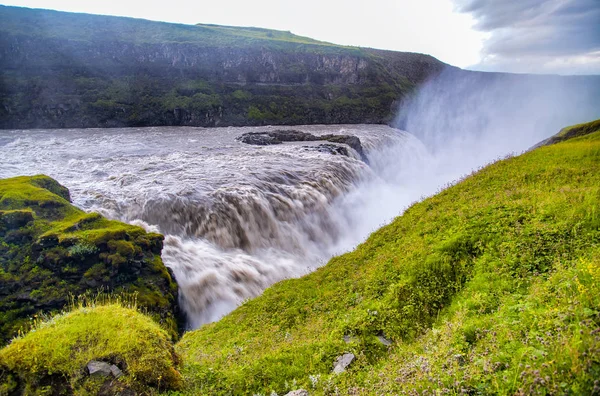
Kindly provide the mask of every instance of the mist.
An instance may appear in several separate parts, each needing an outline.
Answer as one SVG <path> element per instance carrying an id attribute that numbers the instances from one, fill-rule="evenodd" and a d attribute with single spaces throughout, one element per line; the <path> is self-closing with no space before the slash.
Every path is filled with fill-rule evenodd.
<path id="1" fill-rule="evenodd" d="M 338 253 L 353 248 L 370 234 L 399 215 L 412 204 L 434 194 L 490 163 L 508 156 L 521 154 L 543 140 L 559 132 L 563 127 L 600 118 L 600 76 L 541 76 L 495 73 L 469 72 L 449 67 L 424 84 L 412 95 L 402 102 L 393 126 L 407 132 L 401 139 L 372 153 L 369 158 L 374 176 L 355 190 L 344 196 L 339 203 L 340 211 L 355 213 L 346 227 L 347 232 L 334 249 Z"/>
<path id="2" fill-rule="evenodd" d="M 468 153 L 464 161 L 474 158 L 488 161 L 511 152 L 518 153 L 529 148 L 544 139 L 556 133 L 565 126 L 592 120 L 600 117 L 600 76 L 542 76 L 496 73 L 469 72 L 449 67 L 421 87 L 416 94 L 404 100 L 394 125 L 411 133 L 424 143 L 434 153 L 444 156 L 455 152 L 457 165 L 462 162 L 459 158 Z"/>

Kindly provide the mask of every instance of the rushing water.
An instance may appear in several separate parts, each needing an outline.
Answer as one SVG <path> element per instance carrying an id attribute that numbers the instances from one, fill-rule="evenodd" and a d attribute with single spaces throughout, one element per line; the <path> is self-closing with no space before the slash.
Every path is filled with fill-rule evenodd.
<path id="1" fill-rule="evenodd" d="M 191 327 L 215 320 L 244 300 L 258 295 L 268 286 L 282 279 L 299 276 L 321 265 L 334 254 L 348 250 L 418 197 L 406 187 L 403 191 L 395 191 L 402 183 L 403 166 L 427 155 L 424 147 L 412 135 L 384 126 L 307 126 L 294 128 L 317 135 L 326 133 L 349 134 L 359 136 L 370 160 L 369 166 L 353 154 L 349 157 L 316 151 L 317 142 L 301 142 L 270 146 L 253 146 L 240 143 L 234 139 L 245 132 L 270 128 L 151 128 L 0 131 L 0 177 L 43 173 L 55 178 L 70 189 L 74 204 L 88 211 L 97 211 L 111 218 L 138 224 L 166 235 L 163 256 L 165 264 L 171 268 L 180 287 L 181 301 Z M 394 195 L 394 206 L 381 206 L 385 194 Z"/>

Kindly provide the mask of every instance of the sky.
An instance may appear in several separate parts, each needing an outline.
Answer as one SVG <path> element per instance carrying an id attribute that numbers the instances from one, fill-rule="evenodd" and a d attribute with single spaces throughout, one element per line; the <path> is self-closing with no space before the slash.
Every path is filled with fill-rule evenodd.
<path id="1" fill-rule="evenodd" d="M 455 66 L 476 70 L 534 73 L 581 74 L 600 74 L 600 0 L 343 0 L 218 0 L 204 1 L 176 0 L 162 1 L 106 0 L 8 0 L 1 4 L 97 14 L 125 16 L 185 24 L 206 23 L 237 26 L 252 26 L 290 31 L 296 34 L 338 44 L 425 53 Z"/>

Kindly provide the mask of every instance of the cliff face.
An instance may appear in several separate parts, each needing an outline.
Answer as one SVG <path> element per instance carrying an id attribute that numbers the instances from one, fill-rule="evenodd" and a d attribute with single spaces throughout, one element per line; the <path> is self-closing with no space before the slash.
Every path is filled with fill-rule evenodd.
<path id="1" fill-rule="evenodd" d="M 391 119 L 399 100 L 425 79 L 440 72 L 446 65 L 426 55 L 345 47 L 324 43 L 283 32 L 249 28 L 231 28 L 207 25 L 189 26 L 128 19 L 6 7 L 0 7 L 0 16 L 5 23 L 0 28 L 0 70 L 2 74 L 0 120 L 0 128 L 178 125 L 204 126 L 332 123 L 382 123 Z"/>

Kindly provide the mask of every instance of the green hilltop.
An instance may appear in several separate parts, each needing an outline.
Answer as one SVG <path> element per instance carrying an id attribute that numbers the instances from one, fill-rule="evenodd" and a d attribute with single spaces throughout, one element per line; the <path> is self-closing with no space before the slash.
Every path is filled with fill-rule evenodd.
<path id="1" fill-rule="evenodd" d="M 150 394 L 171 390 L 180 394 L 282 394 L 303 388 L 312 395 L 351 394 L 592 394 L 599 392 L 600 360 L 600 130 L 596 122 L 585 134 L 489 165 L 434 196 L 411 206 L 406 212 L 376 232 L 353 251 L 337 257 L 309 275 L 275 284 L 256 299 L 250 300 L 219 321 L 183 335 L 172 352 L 158 329 L 154 346 L 166 353 L 153 353 L 154 360 L 145 357 L 141 343 L 137 354 L 128 352 L 135 345 L 121 346 L 125 376 L 111 382 L 113 389 L 129 389 Z M 141 314 L 128 307 L 111 306 L 79 309 L 47 322 L 0 350 L 0 378 L 4 392 L 26 389 L 37 392 L 50 389 L 62 380 L 77 394 L 95 391 L 108 383 L 84 377 L 81 365 L 92 359 L 113 362 L 116 351 L 96 346 L 104 338 L 82 337 L 79 328 L 88 325 L 82 311 L 88 309 L 90 322 L 104 315 L 132 315 L 131 332 L 150 331 Z M 341 373 L 333 373 L 334 362 L 343 354 L 353 354 L 350 364 Z M 75 338 L 63 341 L 57 352 L 47 343 L 53 334 L 72 334 Z M 72 351 L 73 360 L 61 360 L 60 350 Z M 112 334 L 110 328 L 97 327 L 102 334 Z M 35 362 L 53 362 L 51 366 Z M 109 320 L 103 326 L 114 326 Z"/>
<path id="2" fill-rule="evenodd" d="M 141 19 L 77 13 L 69 13 L 50 10 L 0 6 L 0 14 L 4 18 L 0 31 L 6 34 L 79 41 L 114 40 L 136 43 L 196 43 L 206 47 L 228 45 L 244 46 L 249 44 L 274 43 L 307 44 L 327 47 L 350 48 L 332 44 L 293 34 L 291 32 L 251 27 L 239 27 L 204 24 L 189 25 L 183 24 L 159 22 Z"/>

